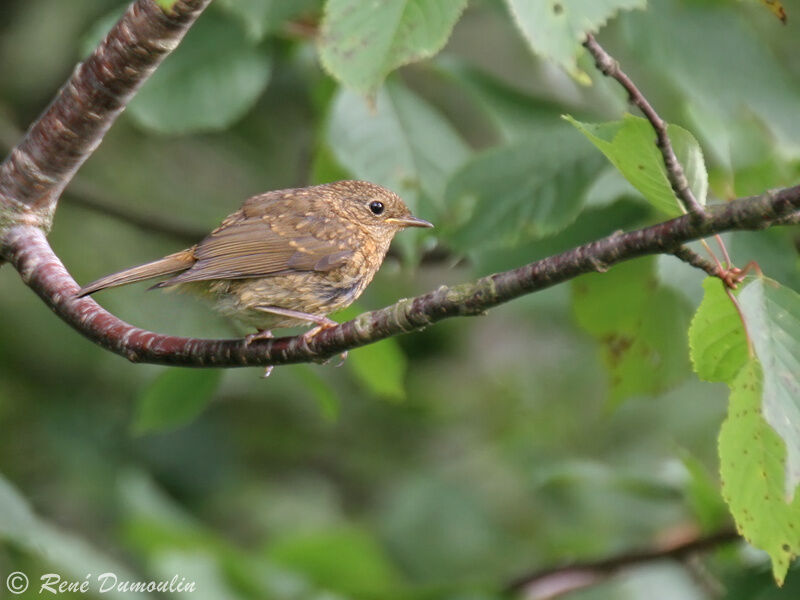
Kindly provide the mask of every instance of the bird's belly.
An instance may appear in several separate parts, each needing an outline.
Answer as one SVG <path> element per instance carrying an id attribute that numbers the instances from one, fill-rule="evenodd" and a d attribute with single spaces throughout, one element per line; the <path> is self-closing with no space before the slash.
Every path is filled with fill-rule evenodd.
<path id="1" fill-rule="evenodd" d="M 227 317 L 232 318 L 259 330 L 313 325 L 309 321 L 266 312 L 263 307 L 273 307 L 292 310 L 318 316 L 324 316 L 348 306 L 361 294 L 371 278 L 332 277 L 323 279 L 317 271 L 238 280 L 221 280 L 207 283 L 207 289 L 204 295 L 212 299 L 215 310 Z"/>

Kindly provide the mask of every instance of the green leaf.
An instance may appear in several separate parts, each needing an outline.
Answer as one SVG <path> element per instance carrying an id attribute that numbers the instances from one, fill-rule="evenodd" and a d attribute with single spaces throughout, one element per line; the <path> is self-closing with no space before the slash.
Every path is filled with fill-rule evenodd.
<path id="1" fill-rule="evenodd" d="M 465 95 L 472 100 L 493 126 L 504 141 L 509 141 L 529 138 L 543 127 L 548 127 L 563 114 L 563 107 L 557 103 L 540 99 L 522 92 L 504 81 L 489 74 L 464 61 L 460 61 L 452 57 L 435 61 L 433 67 L 445 78 L 452 81 L 456 87 L 452 93 L 456 96 Z"/>
<path id="2" fill-rule="evenodd" d="M 682 297 L 672 290 L 659 284 L 655 275 L 655 260 L 650 257 L 619 264 L 606 273 L 592 273 L 576 279 L 572 284 L 574 314 L 577 324 L 601 343 L 601 354 L 610 376 L 610 399 L 613 406 L 629 396 L 641 394 L 656 394 L 666 390 L 683 380 L 688 373 L 688 358 L 686 354 L 684 333 L 689 323 L 688 310 Z"/>
<path id="3" fill-rule="evenodd" d="M 556 2 L 545 2 L 541 0 L 507 0 L 516 23 L 534 52 L 558 64 L 579 81 L 587 85 L 592 81 L 587 74 L 578 67 L 576 59 L 587 33 L 597 31 L 619 11 L 646 7 L 646 0 L 560 0 Z"/>
<path id="4" fill-rule="evenodd" d="M 661 154 L 655 144 L 656 136 L 650 124 L 646 119 L 628 114 L 621 121 L 593 124 L 580 122 L 568 116 L 564 117 L 571 123 L 601 150 L 634 187 L 655 207 L 670 216 L 676 216 L 682 213 L 679 202 L 671 188 Z M 698 143 L 691 133 L 677 125 L 669 125 L 667 129 L 676 155 L 683 168 L 691 189 L 700 205 L 705 205 L 708 188 L 708 177 L 702 152 Z"/>
<path id="5" fill-rule="evenodd" d="M 443 47 L 466 4 L 466 0 L 384 0 L 380 2 L 365 2 L 361 0 L 327 0 L 322 24 L 319 51 L 323 67 L 345 85 L 361 93 L 374 94 L 388 73 L 400 66 L 433 56 Z"/>
<path id="6" fill-rule="evenodd" d="M 785 472 L 786 449 L 781 439 L 763 417 L 761 408 L 765 382 L 758 361 L 752 359 L 741 371 L 732 384 L 728 417 L 722 426 L 719 438 L 719 449 L 723 496 L 729 505 L 740 533 L 753 545 L 767 552 L 772 560 L 773 574 L 778 584 L 782 583 L 791 562 L 800 551 L 800 494 L 788 504 L 785 489 Z"/>
<path id="7" fill-rule="evenodd" d="M 407 359 L 395 338 L 388 338 L 379 342 L 364 347 L 351 350 L 347 360 L 347 365 L 364 387 L 372 393 L 380 397 L 391 400 L 404 400 L 406 396 L 405 385 L 404 381 L 407 369 Z"/>
<path id="8" fill-rule="evenodd" d="M 452 172 L 468 158 L 469 149 L 446 119 L 427 103 L 397 81 L 389 81 L 377 95 L 373 110 L 361 96 L 341 89 L 334 99 L 327 129 L 327 141 L 339 163 L 359 178 L 381 183 L 401 195 L 412 210 L 423 216 L 432 216 L 424 210 L 417 211 L 418 198 L 422 192 L 433 202 L 440 202 L 443 197 L 446 182 Z"/>
<path id="9" fill-rule="evenodd" d="M 212 131 L 225 129 L 249 111 L 263 91 L 269 79 L 271 70 L 269 57 L 249 40 L 234 22 L 206 15 L 188 32 L 184 40 L 154 73 L 130 103 L 128 113 L 142 126 L 154 132 L 165 134 L 182 134 L 201 131 Z"/>
<path id="10" fill-rule="evenodd" d="M 189 422 L 197 416 L 206 406 L 219 386 L 222 371 L 211 369 L 181 369 L 176 368 L 166 370 L 156 377 L 144 391 L 138 400 L 133 427 L 133 431 L 138 434 L 153 432 L 176 428 Z"/>
<path id="11" fill-rule="evenodd" d="M 695 371 L 702 380 L 731 383 L 748 359 L 747 341 L 742 320 L 733 303 L 726 293 L 722 282 L 718 278 L 708 277 L 702 282 L 705 292 L 703 300 L 693 318 L 689 331 L 690 354 Z"/>
<path id="12" fill-rule="evenodd" d="M 574 221 L 582 209 L 587 193 L 605 163 L 570 128 L 552 125 L 541 129 L 529 139 L 490 149 L 476 156 L 456 172 L 448 184 L 446 195 L 450 218 L 449 227 L 444 233 L 454 248 L 465 251 L 494 246 L 510 246 L 556 233 Z"/>
<path id="13" fill-rule="evenodd" d="M 770 280 L 756 279 L 741 291 L 739 301 L 756 354 L 763 370 L 763 396 L 761 400 L 761 409 L 766 420 L 784 441 L 787 449 L 785 484 L 785 495 L 791 499 L 800 480 L 800 297 L 797 293 Z"/>
<path id="14" fill-rule="evenodd" d="M 342 527 L 300 533 L 280 539 L 269 546 L 267 550 L 268 558 L 278 564 L 292 568 L 307 575 L 318 584 L 327 588 L 359 598 L 369 597 L 374 598 L 391 597 L 391 593 L 398 585 L 398 576 L 379 544 L 366 530 L 352 526 Z"/>
<path id="15" fill-rule="evenodd" d="M 284 0 L 219 0 L 216 4 L 240 20 L 250 39 L 254 41 L 261 41 L 266 35 L 279 29 L 286 21 L 303 13 L 317 8 L 321 4 L 320 0 L 292 0 L 288 2 Z"/>

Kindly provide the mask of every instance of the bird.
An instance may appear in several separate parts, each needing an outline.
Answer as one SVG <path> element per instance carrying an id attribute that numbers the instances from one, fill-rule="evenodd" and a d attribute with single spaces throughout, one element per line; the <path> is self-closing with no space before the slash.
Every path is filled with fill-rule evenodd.
<path id="1" fill-rule="evenodd" d="M 328 315 L 350 305 L 361 295 L 380 267 L 396 233 L 408 227 L 433 228 L 430 222 L 414 216 L 400 197 L 385 187 L 365 181 L 346 180 L 312 186 L 271 191 L 247 199 L 238 210 L 226 217 L 220 225 L 194 246 L 153 261 L 104 276 L 82 287 L 75 295 L 84 297 L 105 289 L 160 277 L 167 277 L 149 289 L 175 289 L 207 298 L 217 312 L 257 330 L 245 337 L 245 343 L 272 337 L 272 329 L 315 326 L 303 335 L 306 341 L 323 330 L 338 325 Z"/>

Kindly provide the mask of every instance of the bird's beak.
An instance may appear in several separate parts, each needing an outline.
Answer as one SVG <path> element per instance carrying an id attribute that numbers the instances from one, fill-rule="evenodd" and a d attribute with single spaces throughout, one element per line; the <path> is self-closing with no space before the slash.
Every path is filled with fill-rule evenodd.
<path id="1" fill-rule="evenodd" d="M 409 215 L 410 216 L 396 217 L 391 217 L 386 219 L 387 222 L 403 227 L 416 227 L 431 228 L 435 226 L 426 220 Z"/>

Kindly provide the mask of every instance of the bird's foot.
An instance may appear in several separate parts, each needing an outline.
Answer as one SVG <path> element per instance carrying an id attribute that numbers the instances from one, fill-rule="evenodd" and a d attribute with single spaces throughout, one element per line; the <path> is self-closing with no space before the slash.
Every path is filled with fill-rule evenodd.
<path id="1" fill-rule="evenodd" d="M 303 339 L 307 344 L 310 340 L 324 330 L 336 327 L 339 323 L 325 317 L 321 317 L 319 321 L 314 321 L 319 324 L 302 335 Z"/>
<path id="2" fill-rule="evenodd" d="M 326 322 L 320 322 L 318 326 L 310 330 L 303 334 L 303 339 L 306 344 L 314 337 L 324 330 L 339 326 L 338 322 L 323 317 Z M 334 366 L 339 367 L 345 362 L 348 355 L 346 350 L 339 355 L 340 362 Z M 322 364 L 328 364 L 331 359 L 322 360 Z"/>
<path id="3" fill-rule="evenodd" d="M 264 372 L 261 376 L 262 380 L 268 378 L 271 374 L 275 366 L 271 365 L 266 365 L 265 368 Z"/>

